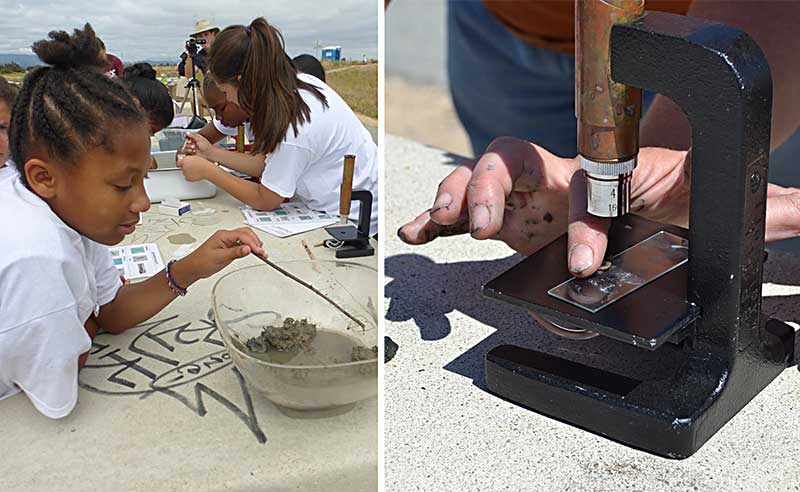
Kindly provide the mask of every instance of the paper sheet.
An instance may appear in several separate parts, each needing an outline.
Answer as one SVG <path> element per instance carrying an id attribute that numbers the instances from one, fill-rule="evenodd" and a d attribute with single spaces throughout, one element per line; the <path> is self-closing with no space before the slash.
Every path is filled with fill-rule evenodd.
<path id="1" fill-rule="evenodd" d="M 164 268 L 164 263 L 158 248 L 154 242 L 145 244 L 108 248 L 115 266 L 121 274 L 128 280 L 133 280 L 151 277 L 160 271 Z"/>
<path id="2" fill-rule="evenodd" d="M 304 205 L 298 203 L 291 202 L 282 204 L 278 209 L 271 211 L 258 211 L 244 205 L 241 210 L 245 218 L 245 223 L 253 227 L 270 234 L 282 238 L 306 232 L 323 227 L 334 224 L 338 221 L 338 217 L 322 212 L 313 211 Z"/>

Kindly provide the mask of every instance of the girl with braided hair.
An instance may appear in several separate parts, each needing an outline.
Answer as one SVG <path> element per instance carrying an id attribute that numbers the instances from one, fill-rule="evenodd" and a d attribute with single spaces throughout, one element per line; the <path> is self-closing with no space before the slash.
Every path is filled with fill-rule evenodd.
<path id="1" fill-rule="evenodd" d="M 378 209 L 377 148 L 367 130 L 347 104 L 332 88 L 312 75 L 298 72 L 290 57 L 286 54 L 281 33 L 263 18 L 256 18 L 249 26 L 237 25 L 227 27 L 216 38 L 210 51 L 209 70 L 228 100 L 238 104 L 249 117 L 248 137 L 253 143 L 252 155 L 265 155 L 260 184 L 239 179 L 213 164 L 215 150 L 202 135 L 190 134 L 196 155 L 188 155 L 179 163 L 188 181 L 208 179 L 241 201 L 259 210 L 274 210 L 286 199 L 294 197 L 312 209 L 334 214 L 338 214 L 344 155 L 353 154 L 357 157 L 353 188 L 368 190 L 373 194 L 370 234 L 377 233 Z M 236 135 L 236 128 L 225 128 L 217 119 L 213 122 L 221 134 Z M 359 204 L 353 204 L 350 217 L 358 219 Z"/>
<path id="2" fill-rule="evenodd" d="M 77 374 L 98 328 L 117 334 L 153 316 L 195 281 L 212 275 L 233 261 L 254 251 L 263 254 L 260 241 L 251 230 L 219 231 L 189 256 L 169 263 L 166 270 L 141 283 L 123 286 L 106 246 L 117 244 L 134 230 L 140 214 L 151 206 L 142 184 L 150 162 L 149 145 L 150 127 L 146 113 L 124 85 L 89 67 L 97 64 L 100 44 L 89 23 L 82 30 L 50 32 L 49 39 L 34 43 L 33 50 L 46 65 L 28 73 L 12 110 L 9 139 L 12 161 L 18 172 L 13 178 L 0 181 L 0 252 L 0 376 L 0 400 L 23 391 L 40 412 L 55 419 L 69 414 L 77 401 Z"/>

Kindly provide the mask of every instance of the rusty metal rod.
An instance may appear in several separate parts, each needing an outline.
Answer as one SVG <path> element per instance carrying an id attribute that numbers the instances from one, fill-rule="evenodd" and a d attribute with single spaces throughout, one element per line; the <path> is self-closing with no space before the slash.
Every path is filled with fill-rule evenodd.
<path id="1" fill-rule="evenodd" d="M 633 22 L 644 14 L 644 0 L 576 0 L 575 17 L 575 63 L 576 117 L 578 121 L 578 150 L 581 166 L 587 174 L 588 211 L 596 216 L 615 217 L 627 213 L 630 205 L 630 182 L 639 149 L 639 125 L 641 114 L 641 90 L 615 82 L 611 79 L 610 54 L 610 35 L 613 24 Z"/>

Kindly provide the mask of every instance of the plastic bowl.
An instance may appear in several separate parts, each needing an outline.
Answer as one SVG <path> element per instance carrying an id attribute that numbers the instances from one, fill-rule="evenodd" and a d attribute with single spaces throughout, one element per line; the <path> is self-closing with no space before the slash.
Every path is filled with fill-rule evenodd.
<path id="1" fill-rule="evenodd" d="M 315 293 L 267 265 L 257 265 L 230 272 L 218 280 L 213 289 L 213 306 L 216 323 L 234 363 L 250 386 L 274 403 L 285 413 L 293 417 L 322 417 L 340 414 L 350 410 L 359 401 L 373 397 L 377 394 L 378 358 L 352 362 L 351 351 L 356 346 L 371 348 L 378 343 L 376 298 L 377 288 L 377 270 L 362 265 L 340 261 L 304 261 L 275 262 L 282 268 L 315 287 L 364 324 L 363 328 Z M 281 326 L 285 318 L 304 319 L 317 325 L 317 335 L 306 350 L 298 349 L 288 353 L 271 350 L 265 354 L 251 352 L 247 347 L 247 341 L 260 335 L 265 325 Z"/>

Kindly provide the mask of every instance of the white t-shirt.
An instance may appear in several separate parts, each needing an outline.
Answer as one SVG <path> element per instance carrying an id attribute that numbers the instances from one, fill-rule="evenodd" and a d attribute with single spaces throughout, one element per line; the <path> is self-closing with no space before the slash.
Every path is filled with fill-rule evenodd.
<path id="1" fill-rule="evenodd" d="M 0 182 L 5 181 L 3 180 L 9 179 L 17 175 L 16 169 L 12 161 L 9 160 L 5 162 L 5 166 L 0 167 Z"/>
<path id="2" fill-rule="evenodd" d="M 301 90 L 300 94 L 310 110 L 310 121 L 298 127 L 297 136 L 290 125 L 282 143 L 266 158 L 261 183 L 272 191 L 286 198 L 295 197 L 312 209 L 338 215 L 340 191 L 342 181 L 344 156 L 350 154 L 356 155 L 353 189 L 364 189 L 370 191 L 373 197 L 370 230 L 371 235 L 377 233 L 378 211 L 378 152 L 369 132 L 361 123 L 345 101 L 332 89 L 323 82 L 309 74 L 298 74 L 298 78 L 319 88 L 327 99 L 328 109 L 312 92 Z M 223 134 L 236 135 L 236 129 L 223 126 L 216 118 L 213 125 Z M 350 218 L 357 221 L 360 205 L 357 201 L 352 204 Z M 246 135 L 252 142 L 253 136 L 249 124 L 245 124 Z"/>
<path id="3" fill-rule="evenodd" d="M 78 357 L 91 348 L 91 341 L 84 327 L 85 322 L 99 307 L 112 301 L 122 284 L 107 248 L 79 234 L 64 223 L 40 198 L 23 186 L 19 176 L 0 180 L 0 230 L 8 232 L 0 235 L 0 355 L 0 401 L 23 390 L 39 411 L 51 418 L 65 417 L 73 408 L 77 400 Z"/>

